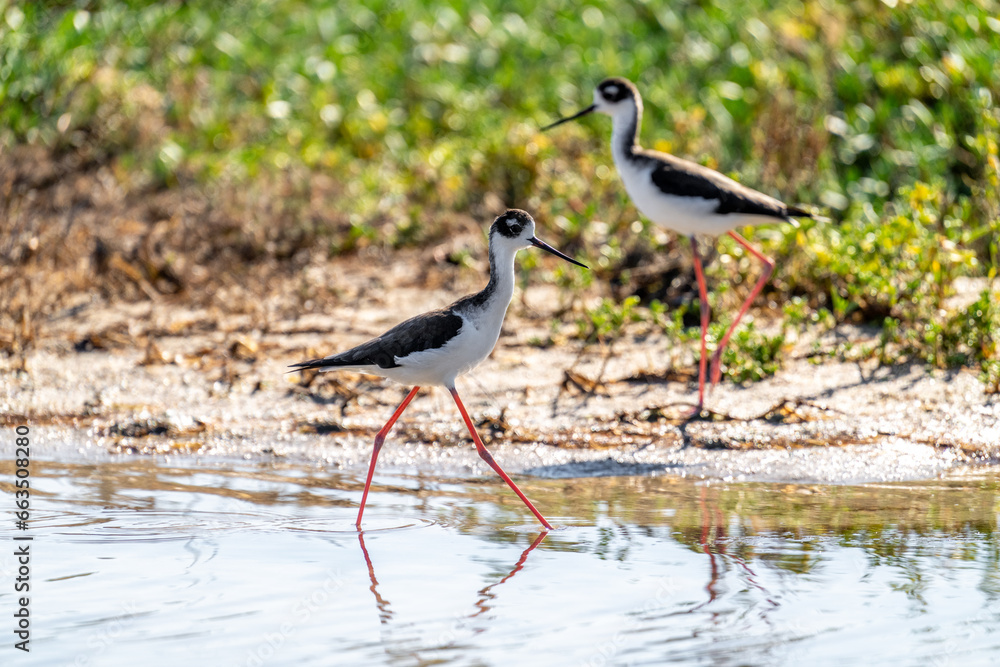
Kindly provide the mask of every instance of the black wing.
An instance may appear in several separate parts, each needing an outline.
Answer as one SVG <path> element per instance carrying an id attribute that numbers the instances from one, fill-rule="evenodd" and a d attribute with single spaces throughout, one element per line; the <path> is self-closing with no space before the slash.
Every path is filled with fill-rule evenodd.
<path id="1" fill-rule="evenodd" d="M 380 336 L 344 352 L 324 358 L 293 364 L 291 368 L 301 370 L 343 366 L 368 366 L 373 365 L 383 368 L 394 368 L 399 366 L 395 359 L 431 348 L 441 347 L 460 332 L 463 320 L 453 312 L 452 307 L 418 315 L 397 325 Z"/>
<path id="2" fill-rule="evenodd" d="M 769 216 L 785 220 L 788 216 L 811 217 L 808 213 L 796 208 L 790 208 L 778 200 L 740 184 L 715 171 L 703 166 L 665 154 L 657 154 L 657 165 L 654 169 L 651 176 L 655 185 L 666 194 L 696 197 L 714 200 L 718 202 L 715 212 L 721 214 L 743 214 Z"/>

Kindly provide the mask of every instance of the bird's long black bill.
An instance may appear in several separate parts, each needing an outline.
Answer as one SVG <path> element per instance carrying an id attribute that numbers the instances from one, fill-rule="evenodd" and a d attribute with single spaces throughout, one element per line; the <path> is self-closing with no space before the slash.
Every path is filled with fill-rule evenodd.
<path id="1" fill-rule="evenodd" d="M 544 250 L 578 266 L 589 269 L 588 266 L 575 260 L 556 249 L 534 237 L 528 240 L 534 246 Z"/>
<path id="2" fill-rule="evenodd" d="M 596 104 L 590 106 L 571 116 L 559 120 L 545 127 L 541 128 L 541 131 L 546 131 L 564 123 L 574 120 L 591 113 L 596 110 Z"/>

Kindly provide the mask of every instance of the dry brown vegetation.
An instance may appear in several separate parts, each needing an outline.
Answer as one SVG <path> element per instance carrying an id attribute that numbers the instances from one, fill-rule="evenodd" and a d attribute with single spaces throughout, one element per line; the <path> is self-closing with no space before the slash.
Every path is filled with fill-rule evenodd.
<path id="1" fill-rule="evenodd" d="M 333 284 L 320 280 L 308 282 L 300 276 L 311 265 L 327 261 L 330 239 L 346 235 L 349 225 L 346 214 L 326 205 L 337 185 L 320 175 L 260 181 L 249 187 L 230 185 L 205 186 L 192 182 L 169 188 L 130 188 L 119 179 L 114 162 L 87 159 L 81 152 L 59 154 L 26 145 L 0 155 L 0 214 L 5 231 L 0 242 L 0 353 L 19 355 L 46 335 L 47 322 L 101 304 L 150 300 L 185 308 L 201 308 L 221 314 L 287 315 L 307 302 L 318 308 L 335 297 Z"/>

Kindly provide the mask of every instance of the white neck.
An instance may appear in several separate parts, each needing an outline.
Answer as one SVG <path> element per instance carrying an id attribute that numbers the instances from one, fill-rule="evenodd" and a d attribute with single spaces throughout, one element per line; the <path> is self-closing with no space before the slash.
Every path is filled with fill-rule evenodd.
<path id="1" fill-rule="evenodd" d="M 490 253 L 490 280 L 487 289 L 493 290 L 484 306 L 490 320 L 496 317 L 498 329 L 502 321 L 513 296 L 514 288 L 515 259 L 517 250 L 511 248 L 505 244 L 501 244 L 500 248 Z"/>
<path id="2" fill-rule="evenodd" d="M 612 116 L 613 127 L 612 132 L 612 152 L 614 160 L 619 167 L 625 163 L 627 159 L 631 157 L 633 151 L 638 145 L 638 136 L 641 123 L 642 110 L 641 101 L 634 103 L 629 103 Z"/>
<path id="3" fill-rule="evenodd" d="M 497 243 L 490 246 L 490 281 L 483 290 L 463 300 L 462 315 L 472 321 L 475 327 L 481 331 L 495 331 L 493 341 L 495 342 L 514 292 L 514 276 L 516 249 L 505 243 Z"/>

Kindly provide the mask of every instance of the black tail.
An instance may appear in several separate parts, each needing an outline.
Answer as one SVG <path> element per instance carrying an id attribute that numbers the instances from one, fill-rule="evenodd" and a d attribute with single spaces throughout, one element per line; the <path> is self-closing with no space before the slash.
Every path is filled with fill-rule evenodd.
<path id="1" fill-rule="evenodd" d="M 814 214 L 801 208 L 794 206 L 786 205 L 786 217 L 805 218 L 812 219 L 815 217 Z"/>
<path id="2" fill-rule="evenodd" d="M 315 359 L 290 365 L 288 373 L 307 370 L 310 370 L 346 365 L 342 362 L 338 362 L 337 358 L 318 358 Z"/>

